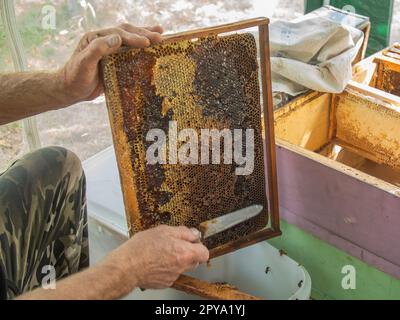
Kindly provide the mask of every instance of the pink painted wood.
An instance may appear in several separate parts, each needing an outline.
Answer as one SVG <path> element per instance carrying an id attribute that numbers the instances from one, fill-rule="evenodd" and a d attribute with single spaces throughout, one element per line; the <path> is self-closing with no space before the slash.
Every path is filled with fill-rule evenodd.
<path id="1" fill-rule="evenodd" d="M 277 146 L 279 198 L 282 218 L 330 244 L 399 279 L 400 279 L 400 197 L 361 181 L 347 174 L 296 153 L 283 147 Z"/>

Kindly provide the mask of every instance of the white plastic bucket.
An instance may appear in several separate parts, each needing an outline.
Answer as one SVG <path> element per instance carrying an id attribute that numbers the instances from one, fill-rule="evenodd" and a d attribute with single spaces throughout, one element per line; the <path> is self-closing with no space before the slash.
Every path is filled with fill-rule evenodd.
<path id="1" fill-rule="evenodd" d="M 189 275 L 198 279 L 213 283 L 227 283 L 246 293 L 269 300 L 310 300 L 311 288 L 311 279 L 306 269 L 287 256 L 282 254 L 266 242 L 263 242 L 213 260 L 210 266 L 201 266 Z M 127 240 L 127 228 L 124 213 L 122 197 L 113 149 L 108 149 L 84 163 L 86 173 L 88 190 L 89 225 L 91 256 L 92 263 L 96 263 L 110 251 Z M 150 290 L 143 292 L 136 290 L 127 297 L 128 299 L 181 300 L 199 298 L 171 289 L 158 291 Z"/>

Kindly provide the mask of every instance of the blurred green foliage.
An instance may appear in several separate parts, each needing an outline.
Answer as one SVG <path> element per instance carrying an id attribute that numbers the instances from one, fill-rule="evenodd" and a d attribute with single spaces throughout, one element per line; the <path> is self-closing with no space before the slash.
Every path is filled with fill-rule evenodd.
<path id="1" fill-rule="evenodd" d="M 79 4 L 73 6 L 69 5 L 68 1 L 60 3 L 56 7 L 57 22 L 56 29 L 43 29 L 41 24 L 43 16 L 42 13 L 42 8 L 47 3 L 30 3 L 28 10 L 17 10 L 21 13 L 17 17 L 17 27 L 20 33 L 24 47 L 27 53 L 28 57 L 35 57 L 48 59 L 52 59 L 58 54 L 52 40 L 58 35 L 60 31 L 65 29 L 70 30 L 74 15 L 79 14 Z M 3 23 L 0 18 L 0 61 L 10 61 L 11 56 L 7 45 L 6 37 Z M 11 69 L 5 66 L 0 67 L 0 71 L 9 70 Z"/>
<path id="2" fill-rule="evenodd" d="M 0 19 L 0 61 L 5 61 L 6 57 L 9 57 L 9 53 L 7 48 L 6 47 L 6 37 L 4 27 L 1 18 Z M 0 67 L 1 68 L 0 71 L 5 67 Z"/>

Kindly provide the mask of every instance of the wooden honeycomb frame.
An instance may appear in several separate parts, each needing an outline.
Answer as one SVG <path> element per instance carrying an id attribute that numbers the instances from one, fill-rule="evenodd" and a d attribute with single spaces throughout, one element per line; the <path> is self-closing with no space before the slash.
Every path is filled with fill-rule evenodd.
<path id="1" fill-rule="evenodd" d="M 270 226 L 247 235 L 242 238 L 215 247 L 210 250 L 210 256 L 214 258 L 271 238 L 281 235 L 280 227 L 278 197 L 273 113 L 272 91 L 270 67 L 268 19 L 264 18 L 258 18 L 230 24 L 171 35 L 164 37 L 163 44 L 175 44 L 181 41 L 194 41 L 207 37 L 213 37 L 249 28 L 258 27 L 259 33 L 259 66 L 261 73 L 261 81 L 263 114 L 258 121 L 263 140 L 262 150 L 264 166 L 265 189 L 264 191 L 268 204 L 264 214 L 269 220 Z M 123 124 L 117 115 L 116 108 L 122 103 L 115 97 L 120 97 L 115 86 L 116 76 L 112 77 L 113 67 L 108 57 L 102 61 L 105 83 L 105 89 L 117 158 L 128 221 L 129 226 L 137 220 L 129 220 L 138 213 L 138 203 L 134 187 L 130 181 L 134 171 L 132 167 L 125 164 L 130 163 L 129 141 L 126 136 L 126 131 Z M 186 281 L 177 281 L 176 288 L 196 294 L 196 280 L 186 277 Z M 203 291 L 197 293 L 202 296 L 215 298 L 214 294 Z M 124 53 L 130 49 L 123 49 Z"/>
<path id="2" fill-rule="evenodd" d="M 374 62 L 377 66 L 376 75 L 374 86 L 378 89 L 397 96 L 400 96 L 400 90 L 399 86 L 400 82 L 400 43 L 396 43 L 379 53 L 374 60 Z"/>

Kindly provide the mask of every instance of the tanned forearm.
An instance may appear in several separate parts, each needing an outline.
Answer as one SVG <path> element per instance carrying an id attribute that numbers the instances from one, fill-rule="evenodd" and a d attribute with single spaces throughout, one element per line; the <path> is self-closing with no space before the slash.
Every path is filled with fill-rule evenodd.
<path id="1" fill-rule="evenodd" d="M 62 78 L 59 73 L 34 72 L 32 73 L 17 73 L 0 75 L 0 125 L 12 122 L 47 111 L 54 110 L 67 106 L 73 103 L 64 88 Z"/>
<path id="2" fill-rule="evenodd" d="M 83 36 L 76 49 L 63 68 L 54 73 L 39 72 L 33 73 L 21 73 L 0 75 L 0 125 L 18 120 L 44 112 L 59 109 L 83 101 L 91 101 L 103 93 L 103 88 L 101 76 L 99 72 L 99 63 L 103 57 L 115 53 L 124 45 L 135 48 L 145 48 L 161 42 L 162 27 L 157 26 L 145 29 L 123 24 L 118 27 L 89 32 Z"/>
<path id="3" fill-rule="evenodd" d="M 127 279 L 127 275 L 122 270 L 119 265 L 103 263 L 71 276 L 63 280 L 57 281 L 55 290 L 47 290 L 40 288 L 21 296 L 16 300 L 112 300 L 122 298 L 133 290 L 136 285 L 135 279 Z M 130 277 L 134 276 L 132 271 Z"/>
<path id="4" fill-rule="evenodd" d="M 200 243 L 201 233 L 197 230 L 180 227 L 159 226 L 136 234 L 121 246 L 108 254 L 102 262 L 95 266 L 57 282 L 55 290 L 38 289 L 17 298 L 21 300 L 73 300 L 77 299 L 90 300 L 102 300 L 123 298 L 135 288 L 162 289 L 171 287 L 181 274 L 194 269 L 201 263 L 206 263 L 209 259 L 209 253 L 206 247 Z"/>

